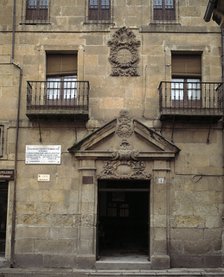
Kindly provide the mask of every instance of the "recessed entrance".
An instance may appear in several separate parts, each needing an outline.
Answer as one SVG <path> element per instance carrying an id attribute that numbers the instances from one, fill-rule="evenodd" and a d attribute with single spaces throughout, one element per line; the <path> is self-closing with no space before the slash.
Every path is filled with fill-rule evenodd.
<path id="1" fill-rule="evenodd" d="M 98 258 L 104 256 L 140 255 L 148 255 L 149 243 L 149 181 L 141 180 L 100 180 L 98 184 L 98 209 L 97 242 Z"/>
<path id="2" fill-rule="evenodd" d="M 8 183 L 6 182 L 0 182 L 0 256 L 4 256 L 5 252 L 6 233 L 6 226 L 7 212 L 8 194 Z"/>

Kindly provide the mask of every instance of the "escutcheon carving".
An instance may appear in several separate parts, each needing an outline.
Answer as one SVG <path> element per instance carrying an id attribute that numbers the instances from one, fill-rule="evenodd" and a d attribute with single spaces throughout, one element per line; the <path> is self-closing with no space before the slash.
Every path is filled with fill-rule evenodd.
<path id="1" fill-rule="evenodd" d="M 129 143 L 126 139 L 123 139 L 120 145 L 120 149 L 112 154 L 113 161 L 114 160 L 137 160 L 137 159 L 139 152 L 132 149 L 131 145 Z"/>
<path id="2" fill-rule="evenodd" d="M 134 131 L 133 121 L 128 112 L 129 111 L 123 110 L 122 110 L 118 119 L 117 120 L 116 134 L 120 137 L 122 138 L 126 138 L 131 137 Z"/>
<path id="3" fill-rule="evenodd" d="M 140 41 L 136 40 L 136 36 L 135 35 L 132 31 L 125 27 L 123 27 L 114 33 L 112 40 L 108 41 L 108 46 L 110 46 L 110 55 L 109 60 L 112 66 L 112 71 L 111 76 L 139 76 L 137 69 L 139 60 L 138 49 L 139 45 L 140 47 Z"/>
<path id="4" fill-rule="evenodd" d="M 105 162 L 103 170 L 101 174 L 100 178 L 105 179 L 118 179 L 116 178 L 123 179 L 151 179 L 151 175 L 144 172 L 145 170 L 145 164 L 143 161 L 123 160 L 119 160 L 117 161 L 109 161 Z"/>
<path id="5" fill-rule="evenodd" d="M 118 134 L 122 138 L 119 149 L 112 153 L 112 161 L 105 161 L 103 169 L 99 177 L 103 179 L 118 179 L 116 178 L 123 179 L 151 179 L 151 175 L 146 173 L 145 172 L 145 161 L 139 161 L 138 158 L 139 152 L 135 150 L 125 137 L 130 137 L 133 132 L 132 123 L 129 119 L 128 113 L 124 112 L 120 115 L 118 122 L 118 126 L 117 130 Z M 123 120 L 120 119 L 123 118 Z"/>

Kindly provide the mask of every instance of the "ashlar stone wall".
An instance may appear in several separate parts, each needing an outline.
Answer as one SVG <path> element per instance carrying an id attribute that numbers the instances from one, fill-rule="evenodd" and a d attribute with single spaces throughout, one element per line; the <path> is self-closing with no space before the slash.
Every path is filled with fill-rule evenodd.
<path id="1" fill-rule="evenodd" d="M 159 187 L 152 177 L 151 188 L 156 190 L 155 199 L 150 198 L 150 205 L 156 200 L 156 213 L 150 215 L 156 225 L 152 224 L 150 258 L 157 250 L 166 256 L 166 264 L 175 267 L 221 266 L 223 257 L 223 221 L 223 127 L 221 122 L 212 122 L 208 120 L 193 122 L 178 122 L 165 123 L 160 121 L 159 98 L 158 87 L 161 81 L 170 81 L 172 73 L 171 55 L 173 51 L 186 52 L 192 51 L 202 54 L 202 82 L 221 82 L 221 42 L 220 29 L 213 22 L 205 23 L 202 18 L 208 1 L 178 0 L 178 15 L 175 24 L 160 24 L 152 20 L 152 10 L 151 1 L 113 0 L 113 24 L 93 24 L 86 20 L 87 10 L 87 1 L 73 0 L 57 0 L 51 1 L 49 24 L 34 25 L 24 24 L 24 0 L 16 0 L 16 21 L 14 62 L 22 68 L 22 82 L 19 127 L 18 161 L 15 160 L 16 130 L 19 83 L 19 71 L 17 66 L 11 63 L 13 0 L 2 0 L 0 4 L 0 125 L 4 127 L 4 144 L 3 155 L 0 159 L 0 169 L 13 169 L 16 161 L 18 167 L 16 185 L 15 264 L 19 266 L 74 267 L 90 268 L 95 266 L 96 255 L 97 177 L 92 184 L 82 185 L 83 167 L 92 174 L 100 168 L 100 163 L 93 164 L 93 159 L 87 159 L 81 162 L 67 149 L 118 116 L 121 109 L 128 110 L 131 116 L 162 135 L 163 139 L 171 142 L 181 150 L 170 163 L 168 168 L 161 168 L 156 178 L 167 174 L 169 180 L 164 187 Z M 78 52 L 78 80 L 90 81 L 89 112 L 89 122 L 48 120 L 44 121 L 30 121 L 26 115 L 27 81 L 44 81 L 46 77 L 46 54 L 53 51 Z M 112 66 L 109 60 L 111 48 L 108 42 L 112 40 L 115 33 L 124 27 L 130 30 L 139 44 L 137 51 L 139 59 L 137 66 L 138 76 L 111 76 Z M 62 145 L 61 165 L 25 165 L 25 145 Z M 10 260 L 11 232 L 11 221 L 14 181 L 9 181 L 9 208 L 6 258 Z M 50 174 L 50 182 L 38 182 L 38 174 Z M 151 173 L 153 165 L 160 164 L 155 158 L 150 160 L 147 170 Z M 161 201 L 161 197 L 167 201 L 166 205 Z M 164 240 L 168 247 L 164 247 Z"/>

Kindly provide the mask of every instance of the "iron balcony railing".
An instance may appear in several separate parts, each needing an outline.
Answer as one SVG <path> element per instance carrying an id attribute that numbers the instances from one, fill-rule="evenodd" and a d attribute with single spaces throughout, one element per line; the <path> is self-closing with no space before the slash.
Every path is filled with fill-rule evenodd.
<path id="1" fill-rule="evenodd" d="M 89 105 L 89 81 L 79 81 L 72 80 L 68 81 L 27 81 L 27 114 L 35 114 L 37 113 L 42 114 L 55 114 L 53 113 L 62 114 L 70 114 L 68 113 L 77 114 L 88 113 Z"/>
<path id="2" fill-rule="evenodd" d="M 204 82 L 199 82 L 190 78 L 190 81 L 182 82 L 172 82 L 164 81 L 160 82 L 159 88 L 159 92 L 160 112 L 161 116 L 172 115 L 176 115 L 207 116 L 223 116 L 224 112 L 224 83 Z"/>

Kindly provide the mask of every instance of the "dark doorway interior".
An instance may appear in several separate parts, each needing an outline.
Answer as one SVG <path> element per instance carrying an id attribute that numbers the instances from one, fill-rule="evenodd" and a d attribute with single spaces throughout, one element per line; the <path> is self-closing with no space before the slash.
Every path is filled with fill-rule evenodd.
<path id="1" fill-rule="evenodd" d="M 148 234 L 149 210 L 149 182 L 141 180 L 100 180 L 98 188 L 98 256 L 106 256 L 131 254 L 148 255 L 148 244 L 149 238 Z"/>
<path id="2" fill-rule="evenodd" d="M 4 256 L 5 252 L 6 233 L 6 228 L 7 210 L 8 190 L 8 186 L 7 182 L 0 182 L 0 256 Z"/>

